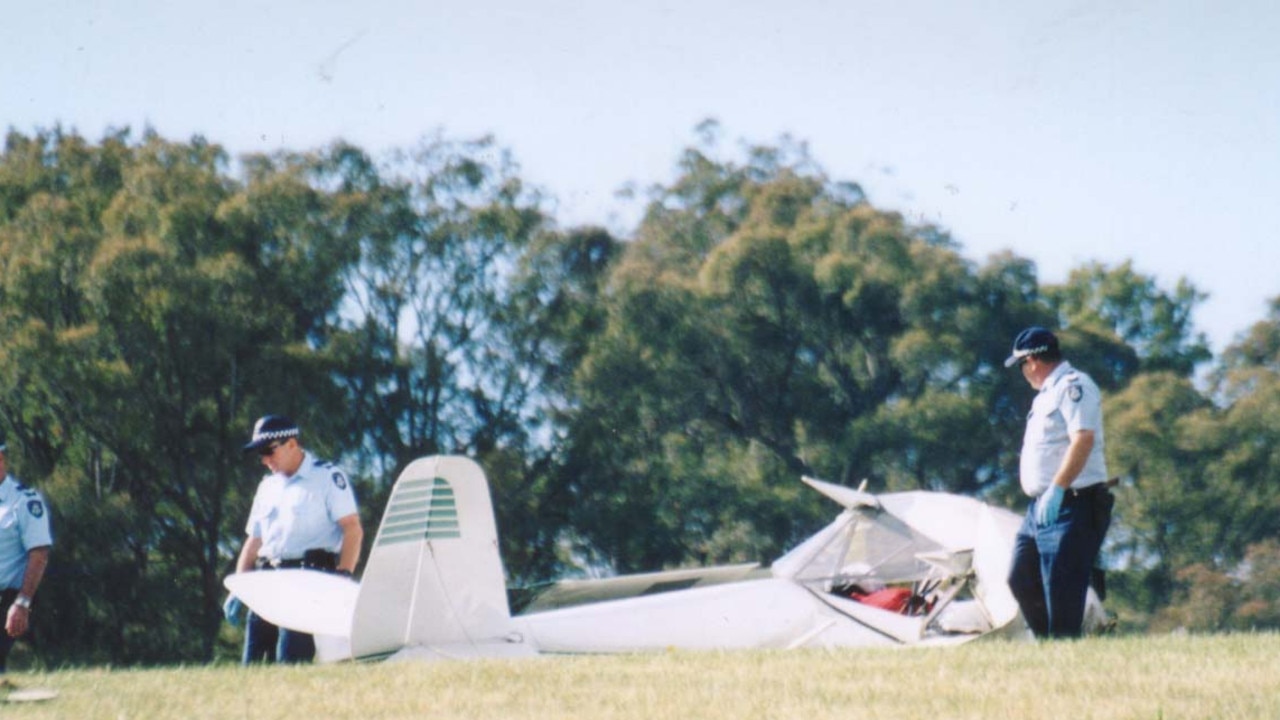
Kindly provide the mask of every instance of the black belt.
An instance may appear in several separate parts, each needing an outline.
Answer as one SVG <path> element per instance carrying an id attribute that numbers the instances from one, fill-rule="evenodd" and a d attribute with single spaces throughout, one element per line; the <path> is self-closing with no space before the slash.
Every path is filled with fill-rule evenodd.
<path id="1" fill-rule="evenodd" d="M 259 558 L 256 566 L 260 569 L 290 569 L 303 568 L 325 570 L 332 570 L 336 569 L 339 557 L 337 553 L 320 549 L 312 549 L 306 551 L 303 557 L 292 559 L 277 559 Z"/>
<path id="2" fill-rule="evenodd" d="M 1066 490 L 1066 496 L 1076 498 L 1090 497 L 1108 490 L 1108 484 L 1105 482 L 1093 484 L 1082 488 L 1070 488 Z"/>

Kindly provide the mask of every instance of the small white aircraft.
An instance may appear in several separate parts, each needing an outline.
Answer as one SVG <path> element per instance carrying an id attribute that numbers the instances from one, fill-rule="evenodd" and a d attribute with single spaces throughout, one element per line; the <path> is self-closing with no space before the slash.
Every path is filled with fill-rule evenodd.
<path id="1" fill-rule="evenodd" d="M 765 568 L 757 563 L 553 583 L 511 615 L 488 485 L 481 467 L 466 457 L 432 456 L 411 463 L 396 481 L 360 582 L 309 569 L 238 573 L 225 578 L 225 587 L 268 622 L 317 635 L 317 659 L 517 657 L 545 653 L 610 653 L 648 650 L 891 646 L 956 644 L 993 634 L 1030 637 L 1005 581 L 1020 516 L 960 495 L 920 491 L 876 495 L 810 478 L 802 480 L 845 508 L 832 523 Z M 1098 597 L 1091 588 L 1085 623 L 1094 628 L 1107 621 Z"/>

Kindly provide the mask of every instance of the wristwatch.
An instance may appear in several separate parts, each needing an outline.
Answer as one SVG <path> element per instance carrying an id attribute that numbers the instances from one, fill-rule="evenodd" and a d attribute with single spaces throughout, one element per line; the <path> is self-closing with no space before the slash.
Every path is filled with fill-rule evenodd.
<path id="1" fill-rule="evenodd" d="M 18 594 L 13 603 L 16 606 L 29 610 L 31 605 L 31 598 L 21 594 Z"/>

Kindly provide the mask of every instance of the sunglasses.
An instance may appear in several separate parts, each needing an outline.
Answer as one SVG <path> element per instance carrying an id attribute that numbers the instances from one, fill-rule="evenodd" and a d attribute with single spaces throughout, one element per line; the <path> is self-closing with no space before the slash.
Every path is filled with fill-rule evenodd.
<path id="1" fill-rule="evenodd" d="M 258 449 L 259 456 L 264 458 L 269 457 L 274 454 L 277 449 L 281 447 L 283 443 L 276 442 L 262 447 Z"/>

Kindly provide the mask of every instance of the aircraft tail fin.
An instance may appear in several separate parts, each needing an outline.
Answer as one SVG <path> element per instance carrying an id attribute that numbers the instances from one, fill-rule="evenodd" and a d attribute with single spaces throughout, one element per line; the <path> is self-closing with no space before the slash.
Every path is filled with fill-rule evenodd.
<path id="1" fill-rule="evenodd" d="M 402 472 L 393 489 L 365 567 L 351 625 L 351 651 L 353 658 L 382 658 L 404 649 L 425 648 L 444 656 L 511 655 L 516 638 L 510 615 L 489 488 L 482 469 L 467 457 L 433 456 L 414 461 Z"/>

